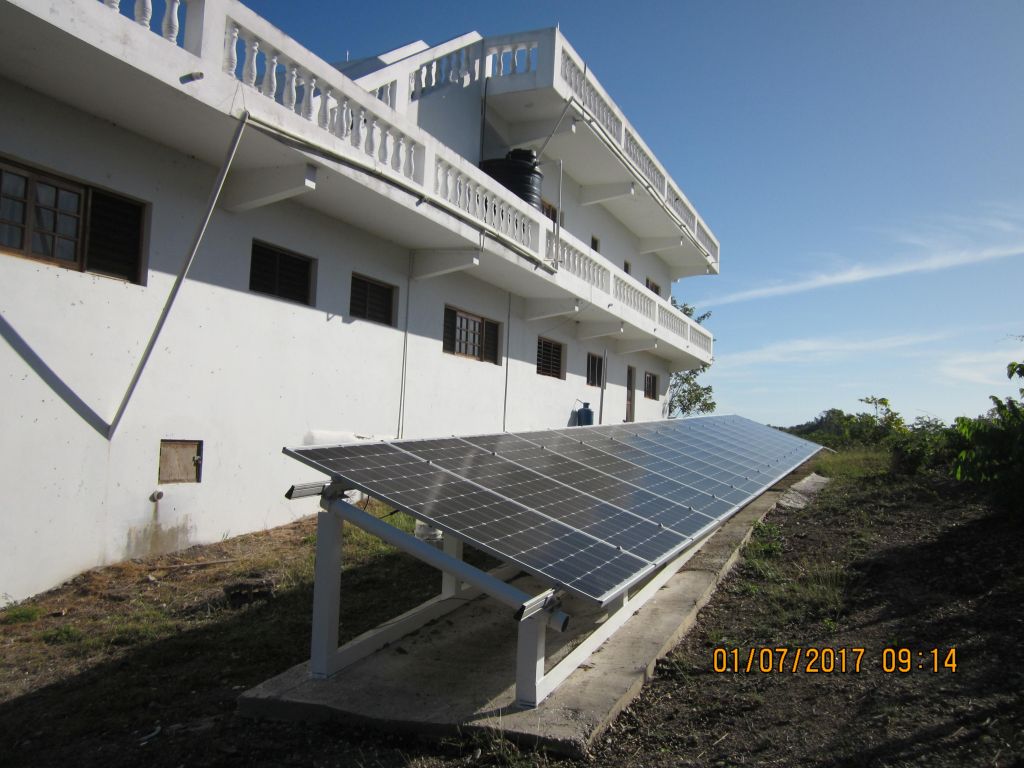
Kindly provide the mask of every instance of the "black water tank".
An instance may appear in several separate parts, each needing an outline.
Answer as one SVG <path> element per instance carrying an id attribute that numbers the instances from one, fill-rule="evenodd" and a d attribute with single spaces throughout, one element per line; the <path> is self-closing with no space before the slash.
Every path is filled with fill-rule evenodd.
<path id="1" fill-rule="evenodd" d="M 531 149 L 514 149 L 502 158 L 481 161 L 480 166 L 482 170 L 536 209 L 541 210 L 541 193 L 543 174 L 539 171 L 536 151 Z"/>

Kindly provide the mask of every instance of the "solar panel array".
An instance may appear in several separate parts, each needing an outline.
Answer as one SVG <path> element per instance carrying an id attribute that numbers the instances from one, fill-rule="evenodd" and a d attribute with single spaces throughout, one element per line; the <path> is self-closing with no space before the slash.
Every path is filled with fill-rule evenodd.
<path id="1" fill-rule="evenodd" d="M 349 487 L 361 490 L 505 561 L 513 563 L 554 586 L 604 604 L 631 587 L 819 450 L 820 446 L 738 416 L 713 416 L 640 423 L 426 440 L 407 440 L 289 449 L 285 452 Z"/>

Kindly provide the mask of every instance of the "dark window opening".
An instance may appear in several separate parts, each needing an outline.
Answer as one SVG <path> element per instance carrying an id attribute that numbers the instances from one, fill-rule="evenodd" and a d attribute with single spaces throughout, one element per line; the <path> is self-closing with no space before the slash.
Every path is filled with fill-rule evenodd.
<path id="1" fill-rule="evenodd" d="M 588 353 L 587 358 L 587 384 L 591 386 L 602 386 L 603 378 L 603 357 L 592 353 Z"/>
<path id="2" fill-rule="evenodd" d="M 314 261 L 307 257 L 296 255 L 262 243 L 254 242 L 252 248 L 249 290 L 309 305 L 312 305 Z"/>
<path id="3" fill-rule="evenodd" d="M 137 283 L 141 280 L 144 205 L 107 192 L 17 166 L 0 163 L 0 247 L 18 252 L 25 256 L 69 267 L 116 277 Z"/>
<path id="4" fill-rule="evenodd" d="M 661 290 L 660 286 L 649 278 L 646 278 L 646 287 L 657 295 L 661 297 Z"/>
<path id="5" fill-rule="evenodd" d="M 537 365 L 536 369 L 538 374 L 558 378 L 563 378 L 563 353 L 564 345 L 560 343 L 538 336 L 537 351 Z"/>
<path id="6" fill-rule="evenodd" d="M 351 283 L 350 312 L 352 316 L 388 325 L 395 325 L 394 307 L 395 287 L 372 279 L 353 274 Z"/>
<path id="7" fill-rule="evenodd" d="M 591 239 L 591 249 L 599 253 L 600 251 L 600 239 L 592 234 Z"/>
<path id="8" fill-rule="evenodd" d="M 623 271 L 627 274 L 631 274 L 631 263 L 628 261 L 624 261 L 623 266 Z"/>
<path id="9" fill-rule="evenodd" d="M 659 399 L 658 376 L 650 372 L 645 372 L 644 377 L 644 394 L 645 398 L 655 400 Z"/>
<path id="10" fill-rule="evenodd" d="M 499 323 L 449 307 L 444 307 L 443 350 L 446 352 L 500 365 L 499 354 L 499 341 L 500 327 Z"/>

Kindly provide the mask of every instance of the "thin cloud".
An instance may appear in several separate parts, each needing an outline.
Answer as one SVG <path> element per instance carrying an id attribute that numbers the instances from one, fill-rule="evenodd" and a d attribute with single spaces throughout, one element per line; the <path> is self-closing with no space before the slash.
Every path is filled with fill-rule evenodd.
<path id="1" fill-rule="evenodd" d="M 995 260 L 1020 256 L 1024 255 L 1024 242 L 1007 247 L 995 247 L 972 251 L 968 250 L 935 254 L 894 264 L 870 265 L 858 265 L 833 273 L 816 275 L 786 283 L 777 284 L 746 290 L 709 298 L 696 302 L 698 306 L 714 306 L 811 291 L 833 286 L 844 285 L 916 273 L 932 272 Z"/>
<path id="2" fill-rule="evenodd" d="M 846 339 L 830 337 L 805 338 L 774 342 L 761 347 L 732 354 L 726 353 L 717 355 L 712 370 L 720 373 L 738 369 L 748 369 L 760 365 L 793 364 L 810 365 L 889 350 L 920 346 L 949 338 L 948 333 L 898 335 L 868 339 Z"/>

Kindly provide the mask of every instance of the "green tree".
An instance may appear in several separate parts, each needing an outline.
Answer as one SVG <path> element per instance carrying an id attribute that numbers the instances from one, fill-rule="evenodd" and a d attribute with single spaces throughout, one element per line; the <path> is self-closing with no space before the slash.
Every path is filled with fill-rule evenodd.
<path id="1" fill-rule="evenodd" d="M 716 407 L 712 385 L 700 384 L 699 376 L 708 370 L 709 365 L 705 364 L 694 370 L 673 372 L 670 378 L 668 393 L 668 413 L 669 417 L 694 415 L 714 412 Z M 679 304 L 673 295 L 671 299 L 672 305 L 699 324 L 710 318 L 712 312 L 708 311 L 697 315 L 695 307 L 686 303 Z"/>

